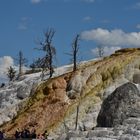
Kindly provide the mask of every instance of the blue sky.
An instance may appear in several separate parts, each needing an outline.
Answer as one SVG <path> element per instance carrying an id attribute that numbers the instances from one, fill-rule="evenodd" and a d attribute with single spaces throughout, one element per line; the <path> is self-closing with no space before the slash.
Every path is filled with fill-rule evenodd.
<path id="1" fill-rule="evenodd" d="M 73 40 L 77 33 L 81 33 L 82 37 L 80 44 L 80 52 L 81 54 L 80 59 L 83 60 L 91 59 L 96 56 L 96 49 L 97 45 L 102 44 L 105 48 L 105 52 L 107 53 L 123 47 L 136 47 L 140 46 L 140 13 L 140 0 L 0 0 L 0 58 L 2 62 L 4 56 L 10 56 L 15 58 L 20 50 L 22 50 L 25 56 L 29 61 L 30 64 L 33 59 L 43 54 L 33 49 L 38 46 L 36 42 L 39 40 L 43 39 L 43 32 L 49 27 L 55 28 L 56 32 L 53 41 L 53 43 L 57 51 L 57 65 L 61 65 L 69 63 L 69 56 L 65 55 L 65 53 L 71 51 L 71 44 Z"/>

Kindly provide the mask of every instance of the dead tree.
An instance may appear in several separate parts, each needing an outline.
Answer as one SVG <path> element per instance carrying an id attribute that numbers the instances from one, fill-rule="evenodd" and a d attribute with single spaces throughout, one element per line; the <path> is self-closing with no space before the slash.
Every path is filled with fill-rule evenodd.
<path id="1" fill-rule="evenodd" d="M 72 46 L 72 52 L 70 53 L 66 53 L 72 57 L 73 69 L 73 71 L 74 73 L 77 69 L 77 63 L 79 48 L 79 44 L 78 44 L 80 39 L 80 35 L 78 34 L 77 34 L 73 41 Z M 79 110 L 80 106 L 80 102 L 79 102 L 76 109 L 76 113 L 75 128 L 76 131 L 78 124 L 78 122 Z"/>
<path id="2" fill-rule="evenodd" d="M 66 54 L 71 56 L 72 58 L 73 67 L 73 71 L 74 73 L 77 69 L 77 63 L 79 48 L 79 44 L 78 44 L 80 39 L 80 35 L 78 34 L 77 34 L 72 43 L 72 52 L 70 53 L 66 53 Z"/>
<path id="3" fill-rule="evenodd" d="M 51 28 L 47 30 L 44 34 L 45 38 L 45 41 L 43 42 L 39 42 L 40 46 L 41 47 L 37 50 L 40 50 L 44 52 L 45 54 L 45 56 L 40 59 L 40 65 L 42 68 L 42 73 L 44 76 L 45 72 L 47 72 L 49 69 L 49 78 L 51 78 L 54 72 L 54 68 L 53 61 L 56 55 L 56 50 L 54 46 L 52 44 L 52 40 L 54 36 L 55 32 L 54 29 Z"/>
<path id="4" fill-rule="evenodd" d="M 22 50 L 21 52 L 20 50 L 16 59 L 15 57 L 15 59 L 17 63 L 19 68 L 18 77 L 18 78 L 23 75 L 23 68 L 26 63 L 27 63 L 27 59 L 25 58 L 24 58 Z"/>
<path id="5" fill-rule="evenodd" d="M 70 53 L 66 53 L 72 57 L 73 68 L 73 72 L 75 72 L 77 69 L 77 63 L 79 48 L 79 44 L 78 44 L 80 39 L 80 35 L 78 34 L 77 34 L 73 41 L 72 46 L 72 52 Z M 80 103 L 78 103 L 76 110 L 76 115 L 75 126 L 75 130 L 76 130 L 78 125 L 78 121 L 79 111 Z"/>
<path id="6" fill-rule="evenodd" d="M 23 52 L 21 51 L 19 51 L 18 56 L 19 57 L 15 60 L 18 62 L 19 68 L 19 72 L 18 76 L 19 78 L 22 74 L 23 76 L 23 66 L 27 63 L 27 59 L 25 57 L 24 59 Z"/>
<path id="7" fill-rule="evenodd" d="M 72 45 L 73 57 L 73 71 L 76 71 L 77 69 L 77 57 L 79 49 L 79 45 L 78 42 L 80 37 L 79 33 L 78 36 L 77 34 L 74 40 Z"/>
<path id="8" fill-rule="evenodd" d="M 98 45 L 97 49 L 99 57 L 102 58 L 104 55 L 104 47 L 102 45 Z"/>

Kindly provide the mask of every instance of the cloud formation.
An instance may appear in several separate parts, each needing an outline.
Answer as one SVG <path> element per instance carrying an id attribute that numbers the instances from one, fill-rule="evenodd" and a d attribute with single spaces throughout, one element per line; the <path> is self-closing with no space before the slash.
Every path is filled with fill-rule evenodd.
<path id="1" fill-rule="evenodd" d="M 32 4 L 37 4 L 41 2 L 43 0 L 30 0 Z"/>
<path id="2" fill-rule="evenodd" d="M 31 19 L 30 17 L 22 17 L 20 20 L 19 24 L 17 28 L 20 30 L 27 30 L 29 27 Z"/>
<path id="3" fill-rule="evenodd" d="M 136 3 L 131 7 L 134 9 L 140 9 L 140 2 L 138 2 Z"/>
<path id="4" fill-rule="evenodd" d="M 91 3 L 95 2 L 95 0 L 82 0 L 89 3 Z"/>
<path id="5" fill-rule="evenodd" d="M 92 19 L 92 17 L 91 16 L 87 16 L 83 18 L 83 21 L 91 21 Z"/>
<path id="6" fill-rule="evenodd" d="M 106 19 L 105 19 L 100 22 L 106 24 L 112 22 L 110 20 Z"/>
<path id="7" fill-rule="evenodd" d="M 103 56 L 108 56 L 112 54 L 117 50 L 120 50 L 122 48 L 118 46 L 114 46 L 108 47 L 110 46 L 104 46 L 103 49 Z M 97 47 L 91 50 L 92 54 L 96 57 L 99 57 L 99 51 Z"/>
<path id="8" fill-rule="evenodd" d="M 137 24 L 136 27 L 138 29 L 140 29 L 140 24 Z"/>
<path id="9" fill-rule="evenodd" d="M 2 56 L 4 57 L 0 57 L 0 82 L 1 80 L 1 79 L 6 80 L 7 78 L 7 70 L 10 66 L 14 66 L 14 61 L 12 57 L 8 56 Z"/>
<path id="10" fill-rule="evenodd" d="M 95 29 L 87 31 L 83 31 L 81 34 L 82 39 L 86 40 L 90 40 L 94 41 L 99 44 L 102 44 L 104 46 L 113 46 L 130 47 L 140 47 L 140 32 L 133 32 L 127 33 L 120 29 L 115 29 L 110 31 L 106 29 L 98 28 L 96 29 Z"/>

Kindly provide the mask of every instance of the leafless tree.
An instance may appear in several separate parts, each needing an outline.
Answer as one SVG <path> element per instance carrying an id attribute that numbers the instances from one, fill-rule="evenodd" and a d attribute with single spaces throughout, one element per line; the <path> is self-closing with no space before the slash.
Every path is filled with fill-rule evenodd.
<path id="1" fill-rule="evenodd" d="M 44 34 L 45 38 L 44 42 L 40 41 L 39 44 L 40 44 L 40 48 L 37 50 L 40 50 L 44 52 L 45 54 L 45 56 L 41 58 L 39 64 L 40 62 L 40 66 L 42 67 L 42 74 L 44 75 L 46 71 L 50 70 L 49 71 L 49 78 L 51 78 L 54 72 L 54 68 L 53 61 L 56 55 L 56 50 L 54 46 L 52 44 L 52 40 L 54 36 L 55 32 L 54 29 L 51 28 L 47 30 Z"/>
<path id="2" fill-rule="evenodd" d="M 104 49 L 103 45 L 98 45 L 97 49 L 98 53 L 98 54 L 100 58 L 104 56 Z"/>
<path id="3" fill-rule="evenodd" d="M 72 52 L 70 53 L 66 53 L 72 57 L 73 68 L 73 72 L 75 72 L 77 69 L 77 61 L 78 57 L 79 47 L 80 36 L 81 35 L 77 34 L 72 43 Z M 78 119 L 79 113 L 80 103 L 78 103 L 76 110 L 76 114 L 75 127 L 75 131 L 77 129 L 78 123 Z"/>
<path id="4" fill-rule="evenodd" d="M 66 53 L 66 54 L 71 56 L 72 58 L 73 67 L 73 71 L 74 73 L 77 69 L 77 61 L 79 49 L 79 44 L 78 44 L 80 40 L 80 36 L 81 35 L 77 34 L 72 43 L 72 52 L 70 53 Z"/>
<path id="5" fill-rule="evenodd" d="M 79 44 L 78 44 L 80 37 L 80 36 L 81 35 L 77 34 L 73 42 L 72 47 L 73 51 L 72 49 L 73 53 L 73 65 L 74 63 L 73 67 L 73 71 L 76 71 L 77 69 L 77 57 L 79 49 Z"/>
<path id="6" fill-rule="evenodd" d="M 18 61 L 19 68 L 19 72 L 18 77 L 20 77 L 23 73 L 23 66 L 27 63 L 27 59 L 25 57 L 24 59 L 23 52 L 21 51 L 19 51 L 18 56 L 18 58 L 16 58 L 17 63 Z"/>

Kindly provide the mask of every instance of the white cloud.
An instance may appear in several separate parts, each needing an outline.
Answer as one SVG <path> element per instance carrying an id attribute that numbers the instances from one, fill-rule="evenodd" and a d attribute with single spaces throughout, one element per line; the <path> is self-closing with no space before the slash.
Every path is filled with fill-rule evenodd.
<path id="1" fill-rule="evenodd" d="M 83 21 L 88 21 L 92 20 L 92 17 L 88 16 L 87 16 L 83 18 Z"/>
<path id="2" fill-rule="evenodd" d="M 21 24 L 21 22 L 18 27 L 19 30 L 27 30 L 28 29 L 26 25 L 25 24 Z"/>
<path id="3" fill-rule="evenodd" d="M 31 0 L 31 3 L 36 4 L 40 3 L 42 0 Z"/>
<path id="4" fill-rule="evenodd" d="M 33 4 L 38 4 L 42 2 L 49 1 L 47 0 L 31 0 L 29 1 Z"/>
<path id="5" fill-rule="evenodd" d="M 137 24 L 136 27 L 138 29 L 140 29 L 140 24 Z"/>
<path id="6" fill-rule="evenodd" d="M 3 68 L 4 70 L 8 68 L 9 66 L 13 66 L 14 65 L 14 61 L 12 57 L 8 56 L 3 56 L 5 57 L 0 57 L 0 67 L 1 71 Z"/>
<path id="7" fill-rule="evenodd" d="M 100 22 L 106 24 L 111 22 L 109 21 L 111 20 L 106 19 L 105 19 Z"/>
<path id="8" fill-rule="evenodd" d="M 82 39 L 95 41 L 96 43 L 101 44 L 104 46 L 119 46 L 123 47 L 121 46 L 128 47 L 140 47 L 140 32 L 134 32 L 126 33 L 120 29 L 110 30 L 112 31 L 110 31 L 106 29 L 98 28 L 96 29 L 95 29 L 87 31 L 82 32 L 81 35 Z"/>
<path id="9" fill-rule="evenodd" d="M 91 3 L 95 2 L 95 0 L 82 0 L 89 3 Z"/>
<path id="10" fill-rule="evenodd" d="M 20 20 L 19 24 L 17 28 L 20 30 L 27 30 L 29 27 L 31 19 L 30 17 L 22 17 Z"/>
<path id="11" fill-rule="evenodd" d="M 131 7 L 134 9 L 140 9 L 140 2 L 136 3 Z"/>
<path id="12" fill-rule="evenodd" d="M 103 56 L 108 56 L 115 52 L 116 50 L 120 50 L 122 48 L 119 46 L 109 46 L 111 47 L 107 46 L 104 46 L 103 48 L 103 52 L 104 52 Z M 91 50 L 91 51 L 94 56 L 97 57 L 99 56 L 99 52 L 97 47 Z"/>
<path id="13" fill-rule="evenodd" d="M 7 82 L 8 80 L 7 73 L 8 69 L 10 66 L 14 67 L 17 73 L 18 73 L 19 67 L 19 66 L 14 64 L 14 59 L 10 56 L 2 56 L 4 57 L 0 57 L 0 84 L 3 82 Z M 25 66 L 23 66 L 23 72 L 24 72 L 29 69 L 30 68 L 28 68 Z"/>
<path id="14" fill-rule="evenodd" d="M 64 0 L 64 2 L 70 2 L 72 0 Z"/>
<path id="15" fill-rule="evenodd" d="M 2 56 L 4 57 L 0 57 L 0 80 L 3 79 L 7 79 L 7 75 L 5 74 L 7 74 L 7 70 L 10 66 L 14 66 L 14 61 L 12 57 L 8 56 Z"/>

